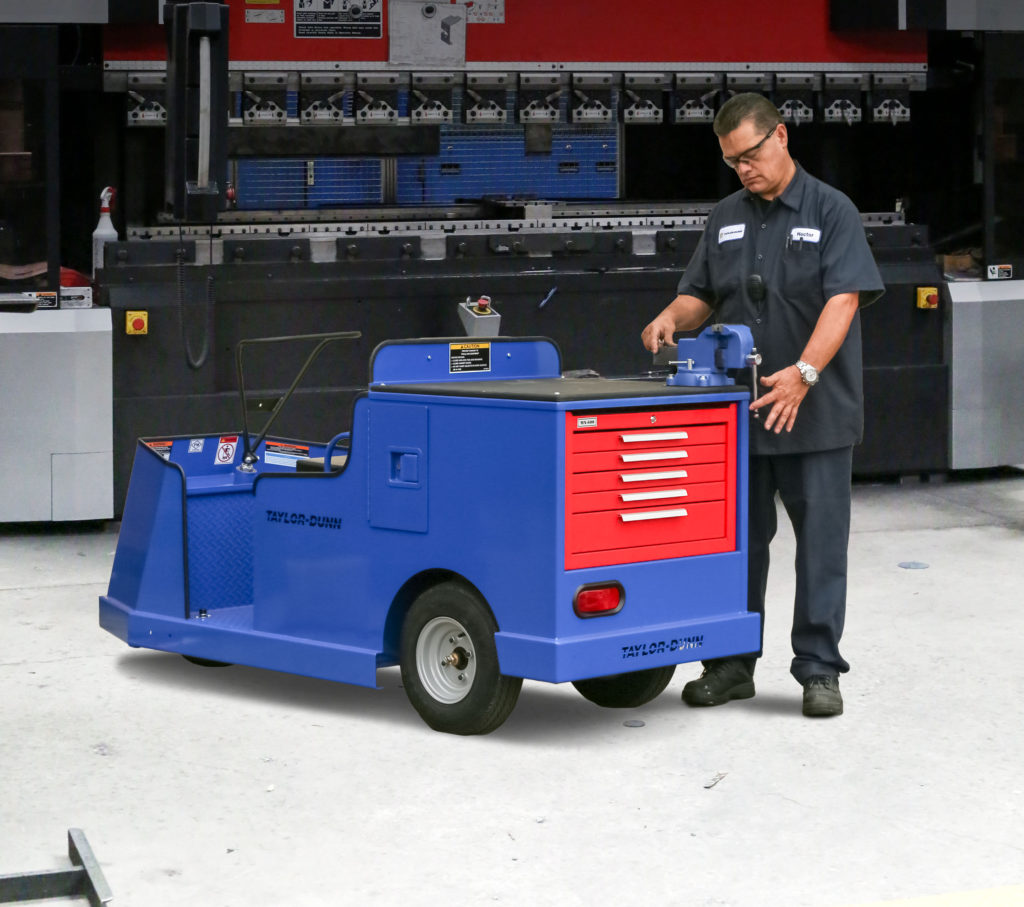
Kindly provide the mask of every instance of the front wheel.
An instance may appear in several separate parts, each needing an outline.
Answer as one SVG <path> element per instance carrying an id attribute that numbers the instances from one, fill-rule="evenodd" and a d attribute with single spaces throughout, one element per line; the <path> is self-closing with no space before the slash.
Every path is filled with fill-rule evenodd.
<path id="1" fill-rule="evenodd" d="M 186 654 L 181 655 L 186 660 L 193 664 L 204 667 L 226 667 L 231 666 L 231 663 L 203 658 Z"/>
<path id="2" fill-rule="evenodd" d="M 435 730 L 462 735 L 484 734 L 493 731 L 504 722 L 516 704 L 523 679 L 500 674 L 494 637 L 497 627 L 492 615 L 478 595 L 458 582 L 445 582 L 426 590 L 413 602 L 403 624 L 401 644 L 401 672 L 404 686 L 410 702 L 426 723 Z"/>
<path id="3" fill-rule="evenodd" d="M 636 708 L 656 698 L 668 685 L 674 675 L 675 665 L 575 681 L 572 685 L 587 699 L 602 707 L 617 708 Z"/>

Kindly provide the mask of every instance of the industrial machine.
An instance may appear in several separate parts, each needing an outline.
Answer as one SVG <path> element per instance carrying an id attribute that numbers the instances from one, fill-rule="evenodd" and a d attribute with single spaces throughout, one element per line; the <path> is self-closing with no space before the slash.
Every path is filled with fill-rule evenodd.
<path id="1" fill-rule="evenodd" d="M 244 430 L 142 440 L 136 453 L 108 594 L 100 598 L 100 624 L 131 645 L 180 653 L 200 663 L 237 663 L 373 686 L 378 668 L 400 663 L 406 693 L 424 721 L 437 730 L 461 734 L 489 733 L 507 719 L 524 678 L 573 683 L 588 700 L 610 707 L 637 707 L 662 692 L 680 662 L 755 651 L 760 645 L 760 617 L 746 610 L 748 393 L 727 376 L 755 356 L 747 329 L 717 326 L 679 345 L 683 379 L 564 377 L 558 348 L 550 339 L 493 337 L 392 341 L 374 349 L 369 387 L 355 402 L 351 419 L 327 444 L 287 439 Z M 349 333 L 322 336 L 314 354 L 336 339 L 359 339 Z"/>
<path id="2" fill-rule="evenodd" d="M 763 3 L 735 0 L 727 15 L 712 7 L 683 11 L 665 0 L 618 4 L 605 0 L 432 2 L 420 0 L 233 0 L 227 3 L 67 0 L 59 12 L 44 4 L 0 6 L 0 70 L 49 72 L 13 93 L 0 83 L 0 143 L 7 174 L 28 150 L 4 110 L 45 111 L 48 180 L 32 184 L 39 204 L 8 209 L 59 211 L 43 254 L 51 284 L 59 262 L 84 269 L 100 190 L 119 189 L 113 218 L 121 239 L 104 245 L 95 302 L 112 310 L 114 511 L 123 506 L 135 438 L 228 425 L 237 388 L 230 355 L 240 338 L 360 328 L 351 358 L 321 361 L 283 419 L 285 434 L 326 438 L 332 429 L 327 412 L 353 405 L 375 345 L 397 336 L 450 336 L 460 331 L 450 303 L 488 288 L 513 335 L 547 335 L 559 342 L 566 368 L 632 375 L 650 366 L 637 338 L 641 325 L 671 297 L 714 201 L 736 188 L 735 175 L 721 163 L 709 122 L 730 92 L 752 90 L 769 94 L 786 118 L 795 155 L 806 169 L 844 190 L 856 203 L 887 287 L 884 299 L 863 314 L 866 435 L 853 460 L 857 475 L 928 475 L 956 467 L 952 449 L 953 347 L 945 272 L 995 285 L 1024 268 L 1024 232 L 1017 202 L 1024 180 L 1021 149 L 1024 15 L 1016 7 L 973 0 L 939 5 L 917 0 L 797 0 L 774 12 L 779 25 L 766 42 Z M 260 363 L 263 402 L 277 398 L 299 365 L 293 350 Z M 30 252 L 10 243 L 26 228 L 0 211 L 0 263 L 19 269 Z M 938 254 L 974 249 L 964 273 Z"/>
<path id="3" fill-rule="evenodd" d="M 125 240 L 107 245 L 100 292 L 120 325 L 130 312 L 146 312 L 146 334 L 115 331 L 116 497 L 122 501 L 135 437 L 186 430 L 185 414 L 210 430 L 230 419 L 234 387 L 229 354 L 237 340 L 267 332 L 310 332 L 357 324 L 364 335 L 349 366 L 321 367 L 316 387 L 289 416 L 289 434 L 326 437 L 332 429 L 320 413 L 351 404 L 371 349 L 391 336 L 448 336 L 460 330 L 449 304 L 486 282 L 511 334 L 552 336 L 572 370 L 587 367 L 606 375 L 638 373 L 651 365 L 636 338 L 642 325 L 671 298 L 714 199 L 735 188 L 735 178 L 719 161 L 708 121 L 732 91 L 767 91 L 787 117 L 802 164 L 845 187 L 859 204 L 888 289 L 887 302 L 864 319 L 868 429 L 856 465 L 867 473 L 946 469 L 948 372 L 943 353 L 941 311 L 916 307 L 918 286 L 936 287 L 939 277 L 927 226 L 909 222 L 901 200 L 914 188 L 887 168 L 860 169 L 849 143 L 903 158 L 914 98 L 926 88 L 927 45 L 924 33 L 844 34 L 837 43 L 822 0 L 813 1 L 767 49 L 740 6 L 727 22 L 705 15 L 698 29 L 664 29 L 665 3 L 636 5 L 625 30 L 611 4 L 564 4 L 559 14 L 586 22 L 582 29 L 553 28 L 547 4 L 390 2 L 166 4 L 161 28 L 153 14 L 105 29 L 104 88 L 112 100 L 104 181 L 121 185 Z M 894 416 L 928 411 L 913 448 L 891 446 L 885 427 Z M 298 364 L 286 358 L 261 369 L 272 399 Z M 202 47 L 216 76 L 200 79 Z M 199 108 L 215 111 L 204 139 Z"/>

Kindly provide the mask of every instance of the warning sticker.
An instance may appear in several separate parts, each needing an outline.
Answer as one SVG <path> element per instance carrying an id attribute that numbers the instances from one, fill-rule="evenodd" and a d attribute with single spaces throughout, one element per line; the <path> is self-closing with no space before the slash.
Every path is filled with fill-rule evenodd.
<path id="1" fill-rule="evenodd" d="M 146 446 L 148 447 L 164 459 L 169 461 L 172 447 L 172 441 L 168 440 L 157 440 L 155 441 L 145 441 Z"/>
<path id="2" fill-rule="evenodd" d="M 296 38 L 379 38 L 383 37 L 382 16 L 383 0 L 294 0 L 294 29 Z"/>
<path id="3" fill-rule="evenodd" d="M 202 452 L 204 448 L 204 438 L 197 438 L 195 439 L 190 439 L 188 449 L 189 454 Z"/>
<path id="4" fill-rule="evenodd" d="M 237 436 L 222 436 L 219 440 L 215 456 L 215 463 L 219 465 L 229 464 L 233 462 L 236 453 L 238 438 Z"/>
<path id="5" fill-rule="evenodd" d="M 475 343 L 455 343 L 449 344 L 449 373 L 482 372 L 491 371 L 491 344 L 487 342 L 477 342 Z"/>
<path id="6" fill-rule="evenodd" d="M 310 449 L 306 446 L 283 442 L 267 441 L 265 448 L 264 460 L 266 464 L 282 466 L 295 469 L 298 459 L 308 457 Z"/>

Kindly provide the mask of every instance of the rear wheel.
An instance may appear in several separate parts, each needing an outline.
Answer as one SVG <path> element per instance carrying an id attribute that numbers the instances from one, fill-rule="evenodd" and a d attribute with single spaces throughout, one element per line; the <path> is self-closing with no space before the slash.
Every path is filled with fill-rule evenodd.
<path id="1" fill-rule="evenodd" d="M 401 672 L 408 699 L 425 722 L 434 730 L 463 735 L 484 734 L 493 731 L 504 722 L 515 706 L 523 679 L 500 675 L 494 637 L 497 628 L 493 616 L 477 594 L 457 582 L 445 582 L 424 591 L 412 604 L 403 624 L 401 644 Z"/>
<path id="2" fill-rule="evenodd" d="M 617 708 L 634 708 L 643 705 L 657 697 L 668 685 L 674 675 L 675 665 L 656 668 L 577 681 L 573 681 L 573 686 L 587 699 L 602 707 Z"/>

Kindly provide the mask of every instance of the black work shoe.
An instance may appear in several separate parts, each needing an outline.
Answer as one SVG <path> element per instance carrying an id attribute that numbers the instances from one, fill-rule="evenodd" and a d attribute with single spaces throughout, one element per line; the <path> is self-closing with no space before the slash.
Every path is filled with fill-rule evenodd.
<path id="1" fill-rule="evenodd" d="M 727 703 L 731 700 L 753 698 L 755 691 L 752 672 L 744 660 L 737 658 L 726 658 L 707 662 L 699 679 L 688 682 L 683 688 L 682 699 L 689 706 L 715 706 Z"/>
<path id="2" fill-rule="evenodd" d="M 843 711 L 843 701 L 839 688 L 838 675 L 813 675 L 804 682 L 803 715 L 813 717 L 823 717 L 841 715 Z"/>

